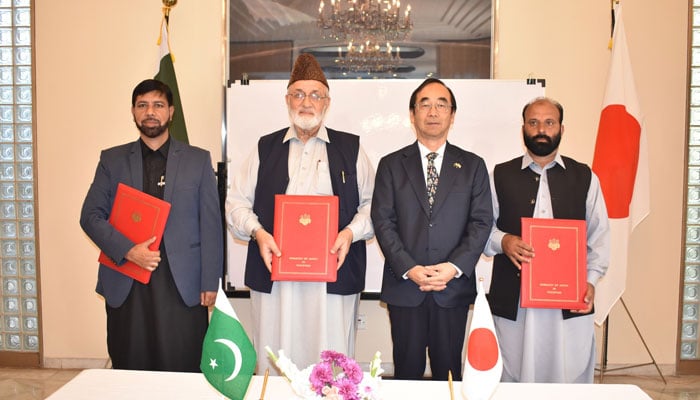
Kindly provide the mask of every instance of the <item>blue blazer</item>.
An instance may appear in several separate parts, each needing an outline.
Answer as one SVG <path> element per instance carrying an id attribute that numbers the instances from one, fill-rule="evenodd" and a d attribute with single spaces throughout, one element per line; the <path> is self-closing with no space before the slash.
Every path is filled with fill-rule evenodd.
<path id="1" fill-rule="evenodd" d="M 415 143 L 382 158 L 379 162 L 376 175 L 371 214 L 376 237 L 385 258 L 385 262 L 380 299 L 388 304 L 406 307 L 414 307 L 420 305 L 426 296 L 412 280 L 403 278 L 403 274 L 416 265 L 431 265 L 450 261 L 464 272 L 460 278 L 451 280 L 443 291 L 432 292 L 436 303 L 442 307 L 466 306 L 474 301 L 476 294 L 474 270 L 489 236 L 493 220 L 493 214 L 489 178 L 483 158 L 447 143 L 441 168 L 436 196 L 431 215 L 428 203 L 426 184 L 418 145 Z"/>
<path id="2" fill-rule="evenodd" d="M 167 161 L 164 200 L 171 203 L 171 209 L 164 233 L 163 240 L 173 277 L 179 292 L 185 304 L 192 306 L 200 303 L 200 293 L 204 291 L 217 291 L 223 271 L 223 231 L 217 186 L 209 152 L 186 144 L 171 138 Z M 93 182 L 90 187 L 82 208 L 80 222 L 82 228 L 90 238 L 106 255 L 120 264 L 126 261 L 124 257 L 134 244 L 111 226 L 108 221 L 118 183 L 124 183 L 139 190 L 143 190 L 143 174 L 142 155 L 140 143 L 136 141 L 104 150 L 101 154 Z M 118 307 L 126 300 L 134 280 L 105 266 L 100 264 L 96 291 L 103 296 L 110 307 Z"/>

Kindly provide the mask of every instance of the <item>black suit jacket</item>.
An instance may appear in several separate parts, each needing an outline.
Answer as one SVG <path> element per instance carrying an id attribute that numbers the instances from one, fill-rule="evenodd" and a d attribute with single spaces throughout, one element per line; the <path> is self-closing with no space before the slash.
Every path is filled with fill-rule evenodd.
<path id="1" fill-rule="evenodd" d="M 377 169 L 371 214 L 377 239 L 385 258 L 381 296 L 381 300 L 388 304 L 409 307 L 418 306 L 426 296 L 413 281 L 402 278 L 407 271 L 417 265 L 431 265 L 449 261 L 464 271 L 462 276 L 449 282 L 445 290 L 433 293 L 436 303 L 443 308 L 468 305 L 474 301 L 476 294 L 474 270 L 489 236 L 493 220 L 491 197 L 488 173 L 484 161 L 478 156 L 447 143 L 441 168 L 435 201 L 431 215 L 428 203 L 425 179 L 418 144 L 415 143 L 381 158 Z"/>

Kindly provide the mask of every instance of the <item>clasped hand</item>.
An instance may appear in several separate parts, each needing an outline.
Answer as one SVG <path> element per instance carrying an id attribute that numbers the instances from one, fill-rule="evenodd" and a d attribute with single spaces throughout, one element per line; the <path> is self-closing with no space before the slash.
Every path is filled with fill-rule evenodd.
<path id="1" fill-rule="evenodd" d="M 417 284 L 421 291 L 442 291 L 447 287 L 447 283 L 456 276 L 457 272 L 455 268 L 449 263 L 445 262 L 440 264 L 425 266 L 417 265 L 410 269 L 407 274 L 407 277 Z"/>

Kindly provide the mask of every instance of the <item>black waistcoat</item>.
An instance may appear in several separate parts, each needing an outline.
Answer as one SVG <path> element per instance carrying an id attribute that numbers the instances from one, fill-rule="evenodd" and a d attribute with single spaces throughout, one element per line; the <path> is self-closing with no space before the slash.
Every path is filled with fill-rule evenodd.
<path id="1" fill-rule="evenodd" d="M 496 223 L 500 231 L 521 236 L 521 217 L 533 217 L 540 176 L 529 168 L 522 169 L 522 156 L 495 166 L 493 176 L 495 189 L 499 204 L 499 217 Z M 591 179 L 591 171 L 588 166 L 567 157 L 562 157 L 566 169 L 557 164 L 546 171 L 549 187 L 554 218 L 586 220 L 586 199 Z M 491 288 L 488 297 L 493 314 L 516 321 L 520 293 L 520 271 L 504 253 L 494 256 Z M 564 319 L 583 315 L 563 310 Z"/>
<path id="2" fill-rule="evenodd" d="M 287 129 L 286 128 L 260 138 L 258 145 L 258 153 L 260 161 L 258 172 L 253 210 L 266 231 L 273 232 L 274 210 L 274 195 L 285 193 L 289 182 L 288 164 L 289 142 L 283 142 Z M 339 197 L 339 230 L 347 225 L 356 214 L 359 201 L 356 166 L 359 152 L 359 137 L 348 133 L 327 129 L 329 141 L 326 145 L 333 193 Z M 366 241 L 357 241 L 352 244 L 342 267 L 338 272 L 337 282 L 327 283 L 327 293 L 348 295 L 361 292 L 364 288 L 366 268 Z M 254 290 L 269 293 L 273 287 L 270 274 L 260 256 L 257 243 L 250 241 L 248 247 L 245 275 L 245 285 Z"/>

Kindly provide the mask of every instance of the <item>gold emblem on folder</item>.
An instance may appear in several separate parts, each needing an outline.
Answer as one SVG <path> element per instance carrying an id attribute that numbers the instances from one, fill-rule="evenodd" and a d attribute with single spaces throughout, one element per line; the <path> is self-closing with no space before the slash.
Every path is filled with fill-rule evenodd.
<path id="1" fill-rule="evenodd" d="M 305 213 L 305 214 L 300 215 L 299 219 L 299 223 L 304 226 L 306 226 L 310 224 L 311 222 L 311 217 L 310 215 Z"/>
<path id="2" fill-rule="evenodd" d="M 549 240 L 548 244 L 548 248 L 552 250 L 553 251 L 557 251 L 561 246 L 559 240 L 555 238 L 553 238 Z"/>
<path id="3" fill-rule="evenodd" d="M 133 212 L 131 215 L 131 218 L 133 222 L 137 223 L 141 222 L 141 214 L 137 212 Z"/>

